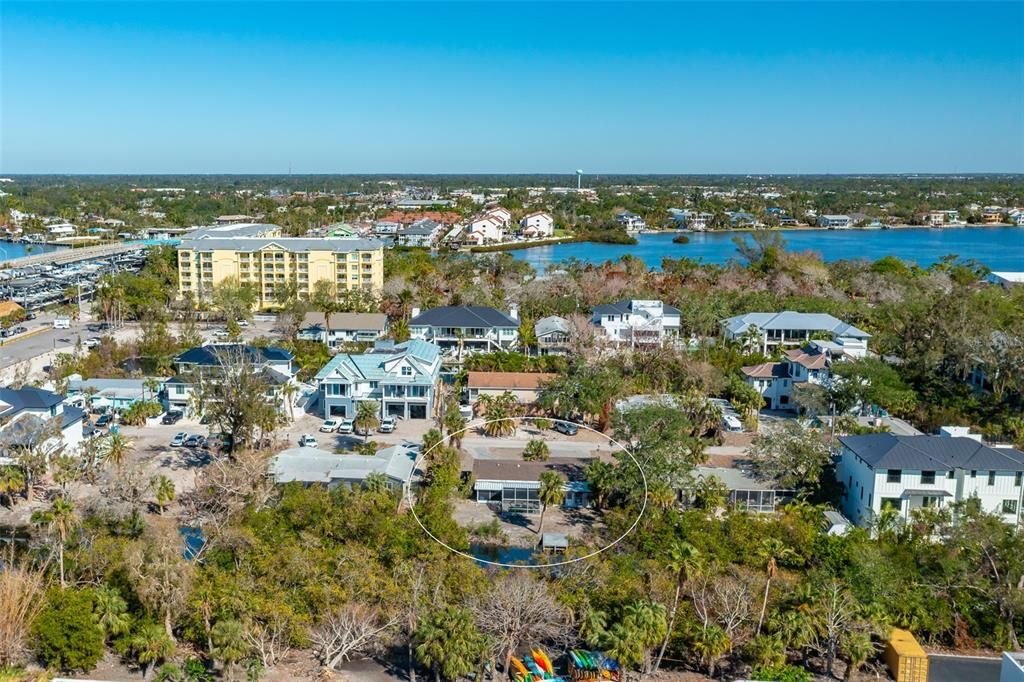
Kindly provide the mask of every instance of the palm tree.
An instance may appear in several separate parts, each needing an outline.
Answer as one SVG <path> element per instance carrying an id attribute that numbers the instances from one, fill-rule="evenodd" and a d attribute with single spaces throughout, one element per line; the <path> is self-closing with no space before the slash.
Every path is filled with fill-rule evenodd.
<path id="1" fill-rule="evenodd" d="M 676 493 L 670 485 L 663 481 L 657 481 L 651 487 L 649 491 L 648 497 L 654 507 L 659 510 L 666 511 L 676 504 Z"/>
<path id="2" fill-rule="evenodd" d="M 542 535 L 544 516 L 549 505 L 553 505 L 557 506 L 562 504 L 565 498 L 564 483 L 561 477 L 555 471 L 546 471 L 540 474 L 539 479 L 540 487 L 538 493 L 538 499 L 542 506 L 537 532 L 538 536 Z"/>
<path id="3" fill-rule="evenodd" d="M 841 640 L 841 648 L 850 660 L 843 679 L 848 682 L 875 653 L 876 649 L 869 632 L 851 631 Z"/>
<path id="4" fill-rule="evenodd" d="M 669 617 L 665 636 L 652 672 L 658 672 L 676 620 L 677 612 L 682 590 L 690 577 L 701 565 L 701 556 L 699 550 L 687 541 L 675 540 L 668 550 L 668 562 L 667 567 L 676 574 L 676 584 L 673 602 Z"/>
<path id="5" fill-rule="evenodd" d="M 245 636 L 244 626 L 238 620 L 223 620 L 216 622 L 211 631 L 211 638 L 214 646 L 210 653 L 213 658 L 223 663 L 226 679 L 232 679 L 233 666 L 248 653 L 248 647 Z"/>
<path id="6" fill-rule="evenodd" d="M 46 525 L 49 531 L 56 534 L 58 542 L 60 581 L 62 587 L 66 587 L 65 574 L 64 550 L 67 539 L 69 535 L 79 523 L 73 503 L 63 498 L 56 498 L 52 504 L 49 510 L 36 512 L 32 514 L 31 520 L 35 523 Z"/>
<path id="7" fill-rule="evenodd" d="M 368 436 L 370 431 L 378 427 L 380 423 L 378 417 L 380 408 L 377 402 L 373 400 L 360 401 L 357 405 L 356 414 L 354 420 L 354 425 L 357 431 L 362 431 L 364 436 L 364 442 L 368 441 Z"/>
<path id="8" fill-rule="evenodd" d="M 131 618 L 127 611 L 127 605 L 117 589 L 102 585 L 95 589 L 94 612 L 94 619 L 104 634 L 105 639 L 116 636 L 127 634 L 131 627 Z"/>
<path id="9" fill-rule="evenodd" d="M 294 422 L 294 397 L 299 391 L 298 385 L 288 382 L 281 387 L 281 394 L 286 403 L 288 410 L 290 420 Z"/>
<path id="10" fill-rule="evenodd" d="M 25 489 L 26 483 L 25 475 L 23 469 L 19 466 L 10 465 L 0 468 L 0 494 L 7 500 L 9 510 L 14 508 L 17 499 L 17 495 Z"/>
<path id="11" fill-rule="evenodd" d="M 122 434 L 118 432 L 110 435 L 107 440 L 106 456 L 108 461 L 112 462 L 115 466 L 118 474 L 120 476 L 123 465 L 132 449 L 133 443 Z"/>
<path id="12" fill-rule="evenodd" d="M 771 582 L 776 577 L 778 568 L 777 562 L 791 559 L 796 557 L 796 553 L 779 540 L 775 538 L 764 538 L 761 543 L 757 554 L 765 563 L 767 579 L 756 634 L 760 634 L 765 614 Z"/>
<path id="13" fill-rule="evenodd" d="M 466 426 L 466 420 L 459 410 L 457 405 L 454 400 L 448 404 L 443 420 L 443 427 L 448 433 L 448 439 L 453 448 L 460 448 L 462 443 L 464 433 Z"/>
<path id="14" fill-rule="evenodd" d="M 150 395 L 150 400 L 154 400 L 156 397 L 159 390 L 160 383 L 155 377 L 149 377 L 144 380 L 143 385 L 145 389 L 149 391 Z M 158 367 L 160 363 L 158 359 Z"/>
<path id="15" fill-rule="evenodd" d="M 717 625 L 711 625 L 698 632 L 692 646 L 693 650 L 707 666 L 709 676 L 714 677 L 717 662 L 730 648 L 731 642 L 727 633 Z"/>
<path id="16" fill-rule="evenodd" d="M 438 446 L 442 443 L 443 438 L 440 432 L 436 429 L 429 429 L 424 435 L 422 441 L 422 451 L 429 459 L 433 459 L 433 455 L 438 451 Z"/>
<path id="17" fill-rule="evenodd" d="M 546 442 L 540 439 L 531 439 L 524 450 L 523 455 L 523 459 L 527 461 L 546 461 L 549 459 L 550 449 Z"/>
<path id="18" fill-rule="evenodd" d="M 130 640 L 130 647 L 143 671 L 143 680 L 149 679 L 150 674 L 157 664 L 173 655 L 175 650 L 175 643 L 159 624 L 148 622 L 141 626 Z"/>
<path id="19" fill-rule="evenodd" d="M 611 464 L 596 459 L 585 467 L 585 477 L 592 493 L 595 505 L 599 508 L 603 508 L 606 504 L 615 487 L 615 470 Z"/>
<path id="20" fill-rule="evenodd" d="M 415 653 L 421 663 L 432 670 L 436 681 L 458 679 L 472 671 L 483 654 L 485 642 L 473 621 L 471 613 L 465 608 L 448 607 L 429 615 L 422 620 L 414 635 Z"/>
<path id="21" fill-rule="evenodd" d="M 173 481 L 164 474 L 155 477 L 150 481 L 159 510 L 159 514 L 162 516 L 166 508 L 175 498 L 175 487 Z"/>
<path id="22" fill-rule="evenodd" d="M 651 673 L 651 663 L 650 659 L 651 647 L 668 634 L 664 607 L 659 604 L 643 601 L 639 601 L 628 605 L 624 611 L 624 621 L 630 624 L 638 645 L 641 650 L 641 658 L 643 662 L 643 673 Z"/>

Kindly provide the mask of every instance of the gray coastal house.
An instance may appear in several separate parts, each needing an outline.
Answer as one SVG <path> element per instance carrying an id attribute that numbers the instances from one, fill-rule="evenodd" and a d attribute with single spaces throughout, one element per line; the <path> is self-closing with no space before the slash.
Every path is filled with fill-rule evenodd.
<path id="1" fill-rule="evenodd" d="M 320 394 L 324 418 L 338 417 L 351 418 L 355 416 L 358 403 L 371 400 L 376 401 L 380 407 L 382 416 L 395 416 L 408 419 L 428 419 L 434 414 L 436 393 L 440 375 L 441 359 L 440 349 L 434 344 L 416 339 L 399 344 L 389 341 L 378 341 L 374 348 L 362 354 L 338 354 L 316 374 L 316 381 Z"/>
<path id="2" fill-rule="evenodd" d="M 720 321 L 723 336 L 729 340 L 740 340 L 748 336 L 757 343 L 756 349 L 767 355 L 771 349 L 780 346 L 802 346 L 812 339 L 829 339 L 835 343 L 838 350 L 851 357 L 860 358 L 867 355 L 867 344 L 870 334 L 829 314 L 784 311 L 779 313 L 765 312 L 754 312 L 725 319 Z"/>
<path id="3" fill-rule="evenodd" d="M 516 310 L 506 314 L 490 307 L 478 306 L 444 306 L 420 312 L 415 308 L 409 324 L 411 338 L 428 341 L 440 347 L 446 358 L 461 361 L 463 354 L 477 352 L 491 352 L 514 349 L 518 344 L 520 324 Z"/>
<path id="4" fill-rule="evenodd" d="M 298 482 L 304 485 L 323 485 L 329 488 L 342 486 L 351 488 L 364 486 L 368 478 L 374 474 L 380 475 L 391 490 L 404 493 L 415 469 L 416 452 L 403 446 L 393 446 L 380 450 L 373 455 L 337 454 L 310 447 L 297 447 L 282 451 L 271 460 L 269 474 L 277 484 Z"/>

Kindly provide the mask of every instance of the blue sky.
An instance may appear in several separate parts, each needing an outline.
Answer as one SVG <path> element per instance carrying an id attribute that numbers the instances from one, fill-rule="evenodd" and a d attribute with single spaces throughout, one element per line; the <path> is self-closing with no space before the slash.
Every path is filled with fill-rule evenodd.
<path id="1" fill-rule="evenodd" d="M 0 172 L 226 172 L 295 173 L 510 172 L 695 173 L 1024 172 L 1024 3 L 940 2 L 650 3 L 371 3 L 47 3 L 4 0 L 0 5 Z"/>

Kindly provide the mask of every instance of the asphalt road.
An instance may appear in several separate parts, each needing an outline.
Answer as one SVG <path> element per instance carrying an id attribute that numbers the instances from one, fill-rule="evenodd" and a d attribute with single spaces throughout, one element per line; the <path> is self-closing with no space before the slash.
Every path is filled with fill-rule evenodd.
<path id="1" fill-rule="evenodd" d="M 945 656 L 929 654 L 929 671 L 928 678 L 929 682 L 999 682 L 1001 662 L 999 658 L 983 658 L 952 656 Z"/>

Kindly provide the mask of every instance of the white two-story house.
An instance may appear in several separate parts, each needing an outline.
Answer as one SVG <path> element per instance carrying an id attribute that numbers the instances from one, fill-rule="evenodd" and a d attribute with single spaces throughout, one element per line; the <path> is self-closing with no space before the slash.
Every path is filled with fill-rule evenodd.
<path id="1" fill-rule="evenodd" d="M 300 329 L 296 335 L 296 339 L 324 342 L 333 350 L 346 343 L 373 342 L 386 336 L 388 331 L 388 317 L 382 313 L 332 313 L 328 321 L 321 312 L 310 312 L 305 315 Z"/>
<path id="2" fill-rule="evenodd" d="M 418 308 L 414 309 L 408 326 L 412 338 L 431 342 L 439 346 L 447 359 L 459 362 L 466 353 L 491 352 L 515 349 L 518 344 L 520 322 L 516 311 L 506 314 L 493 308 L 481 306 L 444 306 L 420 312 Z"/>
<path id="3" fill-rule="evenodd" d="M 983 511 L 999 516 L 1008 523 L 1020 523 L 1024 470 L 1024 453 L 1010 447 L 993 447 L 980 442 L 980 438 L 961 436 L 957 430 L 947 430 L 951 436 L 898 436 L 888 433 L 842 437 L 836 476 L 844 487 L 843 512 L 853 522 L 863 527 L 869 527 L 885 509 L 894 509 L 902 519 L 910 519 L 914 510 L 927 507 L 945 507 L 952 503 L 976 498 Z"/>
<path id="4" fill-rule="evenodd" d="M 658 300 L 624 300 L 615 303 L 596 306 L 592 314 L 592 323 L 604 331 L 608 340 L 617 346 L 626 345 L 631 347 L 657 345 L 678 337 L 680 326 L 680 314 L 679 310 Z"/>
<path id="5" fill-rule="evenodd" d="M 551 237 L 554 232 L 554 220 L 550 214 L 541 211 L 528 214 L 520 220 L 521 233 L 526 237 L 531 238 L 542 238 Z"/>
<path id="6" fill-rule="evenodd" d="M 48 455 L 61 453 L 76 454 L 83 440 L 83 424 L 85 414 L 83 410 L 66 404 L 63 396 L 44 389 L 33 387 L 24 387 L 19 389 L 0 388 L 0 462 L 9 463 L 17 460 L 18 451 L 25 448 L 41 450 Z"/>
<path id="7" fill-rule="evenodd" d="M 843 357 L 842 354 L 835 354 L 820 342 L 813 341 L 803 349 L 790 349 L 784 352 L 785 359 L 779 362 L 770 362 L 740 368 L 745 381 L 759 392 L 764 400 L 764 409 L 781 410 L 792 409 L 793 388 L 795 384 L 804 383 L 824 384 L 831 378 L 831 365 L 834 360 Z"/>
<path id="8" fill-rule="evenodd" d="M 441 355 L 439 347 L 432 343 L 414 339 L 400 344 L 389 341 L 379 341 L 373 349 L 361 354 L 338 354 L 317 373 L 316 377 L 325 419 L 333 417 L 355 418 L 359 402 L 376 401 L 383 416 L 395 416 L 407 419 L 428 419 L 434 415 L 436 394 L 441 368 Z"/>
<path id="9" fill-rule="evenodd" d="M 829 314 L 821 313 L 802 313 L 790 311 L 777 312 L 754 312 L 721 320 L 720 325 L 725 339 L 738 341 L 747 340 L 752 344 L 750 350 L 768 355 L 770 350 L 778 346 L 802 346 L 812 339 L 830 339 L 842 353 L 854 358 L 861 358 L 867 356 L 867 343 L 871 335 Z"/>

